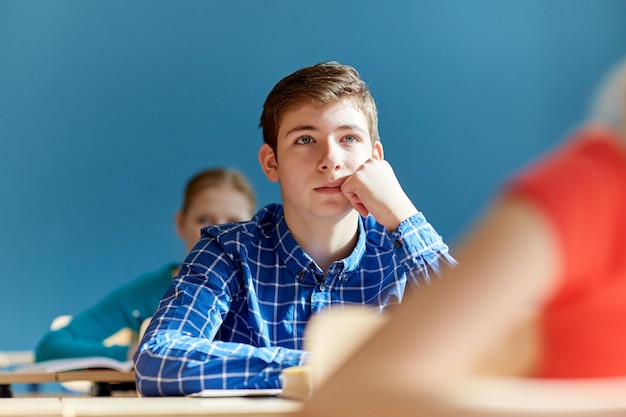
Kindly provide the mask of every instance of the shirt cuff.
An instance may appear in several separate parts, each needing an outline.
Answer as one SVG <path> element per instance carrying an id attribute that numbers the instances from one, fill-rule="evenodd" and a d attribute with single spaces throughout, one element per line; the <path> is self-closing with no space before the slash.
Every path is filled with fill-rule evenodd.
<path id="1" fill-rule="evenodd" d="M 422 213 L 418 212 L 412 216 L 402 221 L 394 231 L 390 233 L 390 238 L 395 251 L 400 263 L 407 264 L 410 269 L 418 269 L 427 276 L 427 267 L 439 274 L 441 270 L 442 263 L 450 265 L 456 265 L 456 260 L 450 255 L 448 246 L 444 243 L 442 238 L 428 222 Z"/>

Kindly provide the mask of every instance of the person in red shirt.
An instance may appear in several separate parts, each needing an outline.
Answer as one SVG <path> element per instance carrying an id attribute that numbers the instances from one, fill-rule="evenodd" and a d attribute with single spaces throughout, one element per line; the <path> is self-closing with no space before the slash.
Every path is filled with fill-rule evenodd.
<path id="1" fill-rule="evenodd" d="M 420 400 L 418 393 L 446 392 L 457 381 L 478 374 L 521 376 L 547 381 L 626 376 L 626 158 L 626 64 L 625 60 L 612 74 L 599 95 L 593 117 L 561 144 L 507 181 L 496 199 L 453 252 L 459 263 L 457 267 L 445 271 L 442 278 L 423 290 L 409 295 L 398 309 L 393 311 L 386 322 L 325 381 L 316 390 L 301 414 L 308 416 L 442 415 Z"/>

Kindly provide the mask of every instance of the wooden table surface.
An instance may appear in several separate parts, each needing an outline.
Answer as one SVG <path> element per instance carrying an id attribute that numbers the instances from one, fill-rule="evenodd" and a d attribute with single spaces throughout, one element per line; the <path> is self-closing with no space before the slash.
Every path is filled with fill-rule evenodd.
<path id="1" fill-rule="evenodd" d="M 112 385 L 117 384 L 131 384 L 131 388 L 134 390 L 135 375 L 134 371 L 129 371 L 123 372 L 107 369 L 88 369 L 86 370 L 56 372 L 45 372 L 39 371 L 33 372 L 11 371 L 6 371 L 0 372 L 0 398 L 13 397 L 13 391 L 11 386 L 14 384 L 35 384 L 59 382 L 60 383 L 66 383 L 74 381 L 89 381 L 94 383 L 94 388 L 93 395 L 107 396 L 112 394 Z"/>
<path id="2" fill-rule="evenodd" d="M 0 399 L 0 417 L 64 417 L 68 416 L 77 417 L 184 417 L 200 416 L 209 417 L 291 417 L 302 407 L 302 403 L 295 401 L 277 397 L 238 397 L 216 398 L 164 397 L 152 398 L 130 397 L 84 397 L 36 398 L 8 398 Z"/>
<path id="3" fill-rule="evenodd" d="M 112 383 L 131 382 L 135 382 L 135 371 L 130 371 L 122 372 L 113 370 L 103 369 L 90 369 L 86 370 L 68 371 L 55 373 L 56 381 L 61 382 L 84 380 L 95 382 L 107 382 Z"/>
<path id="4" fill-rule="evenodd" d="M 27 416 L 38 417 L 63 417 L 62 404 L 60 398 L 0 398 L 0 416 L 5 417 L 23 417 Z"/>
<path id="5" fill-rule="evenodd" d="M 216 398 L 164 397 L 149 398 L 135 397 L 88 397 L 76 398 L 64 397 L 62 401 L 63 411 L 69 415 L 76 417 L 156 417 L 202 416 L 213 417 L 290 417 L 302 407 L 302 403 L 295 401 L 277 397 L 238 397 Z"/>

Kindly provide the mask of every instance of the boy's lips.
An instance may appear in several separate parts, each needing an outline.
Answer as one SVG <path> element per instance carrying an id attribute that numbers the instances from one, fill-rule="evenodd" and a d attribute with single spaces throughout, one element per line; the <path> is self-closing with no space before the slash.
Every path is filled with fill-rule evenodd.
<path id="1" fill-rule="evenodd" d="M 341 193 L 341 187 L 343 183 L 343 181 L 333 181 L 325 183 L 321 186 L 315 188 L 315 192 L 316 191 L 324 193 Z"/>

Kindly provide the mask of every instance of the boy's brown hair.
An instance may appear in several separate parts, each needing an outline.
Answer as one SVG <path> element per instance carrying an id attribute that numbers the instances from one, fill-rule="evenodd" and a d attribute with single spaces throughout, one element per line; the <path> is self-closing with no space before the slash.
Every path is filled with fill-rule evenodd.
<path id="1" fill-rule="evenodd" d="M 357 71 L 353 67 L 330 61 L 303 68 L 287 76 L 277 83 L 266 98 L 259 125 L 262 129 L 264 142 L 266 142 L 276 154 L 277 137 L 281 119 L 285 113 L 295 109 L 302 104 L 309 103 L 320 107 L 346 98 L 350 99 L 365 116 L 368 122 L 369 133 L 373 144 L 379 141 L 377 109 L 374 100 L 367 87 Z"/>

